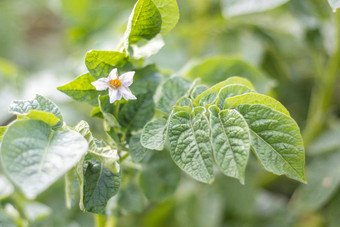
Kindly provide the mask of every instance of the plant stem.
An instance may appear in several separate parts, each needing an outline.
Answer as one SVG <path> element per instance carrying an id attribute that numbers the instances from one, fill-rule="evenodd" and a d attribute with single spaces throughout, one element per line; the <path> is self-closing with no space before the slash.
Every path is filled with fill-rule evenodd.
<path id="1" fill-rule="evenodd" d="M 332 97 L 336 83 L 337 78 L 339 69 L 340 57 L 340 14 L 339 11 L 336 15 L 337 37 L 337 47 L 336 51 L 330 58 L 326 68 L 324 76 L 320 78 L 315 76 L 316 81 L 313 90 L 311 98 L 310 105 L 306 126 L 304 130 L 303 135 L 305 145 L 306 149 L 310 144 L 321 131 L 324 127 L 326 123 L 330 109 L 332 101 Z"/>
<path id="2" fill-rule="evenodd" d="M 94 215 L 95 221 L 95 227 L 104 227 L 106 222 L 106 216 L 98 214 L 96 214 Z"/>

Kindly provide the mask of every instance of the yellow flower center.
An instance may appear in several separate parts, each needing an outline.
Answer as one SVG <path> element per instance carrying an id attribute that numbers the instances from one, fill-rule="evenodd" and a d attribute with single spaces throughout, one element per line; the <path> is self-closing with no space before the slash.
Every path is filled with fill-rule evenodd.
<path id="1" fill-rule="evenodd" d="M 113 79 L 115 80 L 111 80 L 109 84 L 110 84 L 111 87 L 115 89 L 119 87 L 121 85 L 121 81 L 118 79 Z"/>

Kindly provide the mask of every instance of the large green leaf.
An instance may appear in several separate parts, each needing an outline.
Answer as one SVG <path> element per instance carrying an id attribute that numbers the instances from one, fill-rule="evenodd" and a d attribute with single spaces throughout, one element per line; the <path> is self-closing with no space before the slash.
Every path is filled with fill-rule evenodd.
<path id="1" fill-rule="evenodd" d="M 251 137 L 251 144 L 254 151 L 259 160 L 265 169 L 278 175 L 286 175 L 293 179 L 306 183 L 304 172 L 305 156 L 303 143 L 299 128 L 295 121 L 290 117 L 278 111 L 272 109 L 264 105 L 258 105 L 260 104 L 253 105 L 243 104 L 245 105 L 240 105 L 236 108 L 243 116 L 247 122 L 250 129 Z"/>
<path id="2" fill-rule="evenodd" d="M 203 84 L 213 85 L 220 82 L 225 80 L 231 77 L 240 76 L 249 79 L 254 85 L 257 91 L 262 93 L 266 93 L 274 84 L 273 80 L 269 79 L 265 74 L 258 69 L 241 60 L 236 58 L 218 57 L 214 57 L 212 58 L 204 59 L 196 64 L 186 73 L 185 77 L 194 79 L 197 78 L 201 78 Z"/>
<path id="3" fill-rule="evenodd" d="M 116 173 L 120 171 L 120 167 L 118 161 L 119 161 L 119 157 L 116 149 L 111 148 L 109 145 L 105 146 L 96 141 L 93 137 L 88 124 L 86 121 L 81 121 L 76 125 L 74 129 L 82 135 L 87 140 L 89 144 L 89 148 L 88 152 L 91 154 L 101 162 L 105 167 L 111 171 L 111 172 Z"/>
<path id="4" fill-rule="evenodd" d="M 177 103 L 179 99 L 187 93 L 191 86 L 191 83 L 183 78 L 179 76 L 174 76 L 165 81 L 161 88 L 161 95 L 157 103 L 157 108 L 159 109 L 163 112 L 167 114 L 169 114 L 172 107 Z"/>
<path id="5" fill-rule="evenodd" d="M 27 198 L 32 199 L 45 190 L 69 170 L 78 162 L 88 149 L 88 143 L 80 134 L 72 130 L 67 129 L 55 131 L 47 124 L 42 121 L 36 120 L 20 120 L 11 124 L 8 128 L 1 145 L 1 154 L 2 164 L 6 172 L 14 182 L 23 191 Z"/>
<path id="6" fill-rule="evenodd" d="M 131 137 L 129 141 L 129 153 L 131 157 L 135 162 L 139 162 L 143 160 L 149 150 L 146 148 L 142 146 L 141 141 L 141 137 L 140 133 L 132 136 Z"/>
<path id="7" fill-rule="evenodd" d="M 162 21 L 162 17 L 154 2 L 151 0 L 139 0 L 135 5 L 133 10 L 130 16 L 129 20 L 125 34 L 125 45 L 127 48 L 129 44 L 133 44 L 137 42 L 141 39 L 151 39 L 157 35 L 161 31 Z"/>
<path id="8" fill-rule="evenodd" d="M 110 72 L 113 68 L 117 68 L 122 67 L 126 64 L 127 60 L 127 57 L 125 53 L 123 53 L 115 51 L 104 51 L 92 50 L 88 52 L 87 53 L 85 59 L 85 64 L 91 75 L 96 79 L 103 77 L 107 77 Z"/>
<path id="9" fill-rule="evenodd" d="M 105 214 L 105 210 L 108 200 L 118 193 L 120 185 L 120 173 L 113 173 L 108 169 L 100 162 L 95 158 L 87 155 L 85 159 L 78 164 L 77 169 L 78 177 L 80 184 L 80 208 L 84 211 L 90 212 L 94 213 Z"/>
<path id="10" fill-rule="evenodd" d="M 119 205 L 124 209 L 128 211 L 137 213 L 142 212 L 145 206 L 145 199 L 140 189 L 137 185 L 133 184 L 128 184 L 124 189 L 120 190 L 118 201 Z"/>
<path id="11" fill-rule="evenodd" d="M 288 111 L 280 102 L 269 96 L 264 95 L 256 93 L 247 93 L 245 94 L 236 96 L 225 99 L 224 104 L 224 108 L 226 109 L 230 109 L 235 108 L 239 105 L 244 104 L 251 104 L 251 105 L 255 104 L 259 104 L 264 105 L 272 109 L 280 112 L 289 116 L 290 115 Z"/>
<path id="12" fill-rule="evenodd" d="M 80 102 L 84 102 L 94 106 L 98 106 L 98 97 L 99 95 L 103 95 L 108 93 L 108 91 L 97 91 L 96 88 L 90 83 L 96 80 L 92 75 L 88 73 L 78 77 L 74 80 L 69 83 L 59 87 L 57 87 L 58 90 L 64 93 L 73 99 Z"/>
<path id="13" fill-rule="evenodd" d="M 205 109 L 202 107 L 197 107 L 193 109 L 185 107 L 179 107 L 174 109 L 170 116 L 168 128 L 168 133 L 170 144 L 170 154 L 176 164 L 183 170 L 197 180 L 206 183 L 212 183 L 214 178 L 213 171 L 213 166 L 212 149 L 210 141 L 210 129 L 208 120 L 205 115 Z"/>
<path id="14" fill-rule="evenodd" d="M 321 207 L 335 194 L 339 187 L 340 183 L 340 164 L 339 166 L 340 158 L 340 152 L 335 152 L 323 156 L 319 156 L 313 160 L 307 168 L 308 184 L 300 186 L 295 193 L 293 203 L 294 207 L 301 211 L 312 211 L 317 209 Z"/>
<path id="15" fill-rule="evenodd" d="M 235 110 L 226 110 L 220 111 L 218 107 L 214 105 L 209 108 L 211 129 L 212 130 L 211 137 L 212 144 L 216 163 L 219 168 L 225 175 L 239 179 L 242 184 L 244 183 L 245 171 L 248 160 L 250 148 L 250 134 L 248 126 L 246 122 L 240 113 Z"/>
<path id="16" fill-rule="evenodd" d="M 53 102 L 46 98 L 40 95 L 36 95 L 35 99 L 31 100 L 17 100 L 12 102 L 9 107 L 9 112 L 17 115 L 30 118 L 31 117 L 35 120 L 42 120 L 55 128 L 61 127 L 63 123 L 63 119 L 60 111 L 56 104 L 53 103 Z M 56 120 L 58 120 L 58 124 L 55 124 Z"/>
<path id="17" fill-rule="evenodd" d="M 224 16 L 228 17 L 241 15 L 254 13 L 261 12 L 268 10 L 273 9 L 289 1 L 290 0 L 222 0 L 222 7 Z"/>
<path id="18" fill-rule="evenodd" d="M 328 0 L 329 3 L 333 10 L 333 12 L 336 12 L 337 9 L 340 8 L 340 1 L 338 0 Z"/>
<path id="19" fill-rule="evenodd" d="M 176 0 L 152 0 L 154 4 L 155 4 L 161 15 L 162 22 L 161 26 L 161 30 L 160 33 L 166 33 L 170 31 L 174 28 L 177 23 L 179 19 L 179 11 L 178 6 Z"/>
<path id="20" fill-rule="evenodd" d="M 179 168 L 175 165 L 169 156 L 167 152 L 150 152 L 148 156 L 143 161 L 143 167 L 139 179 L 139 184 L 144 194 L 148 200 L 153 201 L 161 201 L 170 196 L 174 193 L 179 183 L 180 177 L 180 172 Z"/>
<path id="21" fill-rule="evenodd" d="M 167 119 L 165 118 L 159 118 L 148 123 L 144 126 L 143 131 L 141 137 L 141 144 L 146 148 L 153 150 L 159 150 L 159 151 L 163 150 L 166 137 L 167 127 Z"/>

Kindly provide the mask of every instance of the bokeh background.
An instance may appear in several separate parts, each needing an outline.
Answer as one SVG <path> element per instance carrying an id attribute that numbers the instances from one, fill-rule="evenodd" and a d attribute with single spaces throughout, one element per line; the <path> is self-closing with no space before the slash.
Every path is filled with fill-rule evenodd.
<path id="1" fill-rule="evenodd" d="M 340 81 L 338 77 L 340 65 L 340 37 L 338 33 L 340 26 L 340 16 L 333 12 L 326 0 L 293 0 L 274 8 L 259 12 L 231 9 L 226 0 L 179 0 L 180 19 L 176 27 L 163 37 L 165 44 L 158 54 L 148 59 L 146 63 L 154 63 L 163 71 L 182 75 L 190 78 L 201 77 L 203 82 L 211 83 L 223 80 L 225 75 L 257 74 L 255 83 L 262 87 L 264 92 L 280 100 L 298 123 L 303 133 L 306 147 L 306 167 L 308 184 L 304 185 L 284 177 L 278 177 L 263 171 L 252 154 L 247 169 L 246 183 L 243 187 L 237 180 L 217 175 L 213 185 L 205 185 L 194 181 L 182 173 L 181 182 L 174 194 L 163 201 L 153 202 L 142 201 L 138 210 L 126 210 L 118 214 L 118 226 L 179 226 L 191 227 L 248 226 L 340 226 Z M 120 42 L 135 0 L 0 0 L 0 125 L 7 125 L 13 118 L 6 110 L 12 99 L 33 99 L 36 93 L 46 96 L 58 104 L 68 125 L 73 126 L 82 119 L 87 120 L 97 137 L 103 136 L 102 123 L 89 117 L 91 106 L 75 102 L 55 89 L 87 71 L 84 62 L 85 53 L 91 49 L 114 50 Z M 94 226 L 92 215 L 82 213 L 77 206 L 69 210 L 65 209 L 63 180 L 60 180 L 38 198 L 35 205 L 46 211 L 32 221 L 32 226 Z M 2 196 L 0 190 L 0 224 L 9 218 L 19 219 L 12 208 L 23 198 L 18 194 L 10 197 Z M 4 178 L 0 177 L 0 184 L 6 185 Z"/>

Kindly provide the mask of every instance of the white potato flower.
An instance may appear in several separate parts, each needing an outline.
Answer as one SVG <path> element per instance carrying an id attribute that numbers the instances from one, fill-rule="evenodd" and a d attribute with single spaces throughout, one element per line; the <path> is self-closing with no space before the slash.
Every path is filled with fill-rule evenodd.
<path id="1" fill-rule="evenodd" d="M 126 100 L 133 100 L 138 99 L 133 95 L 131 91 L 128 87 L 133 83 L 133 78 L 135 73 L 134 71 L 130 71 L 125 73 L 118 77 L 117 68 L 114 68 L 109 74 L 107 78 L 101 78 L 91 83 L 98 91 L 106 90 L 108 87 L 109 91 L 110 103 L 114 103 L 117 100 L 121 100 L 122 97 Z"/>

